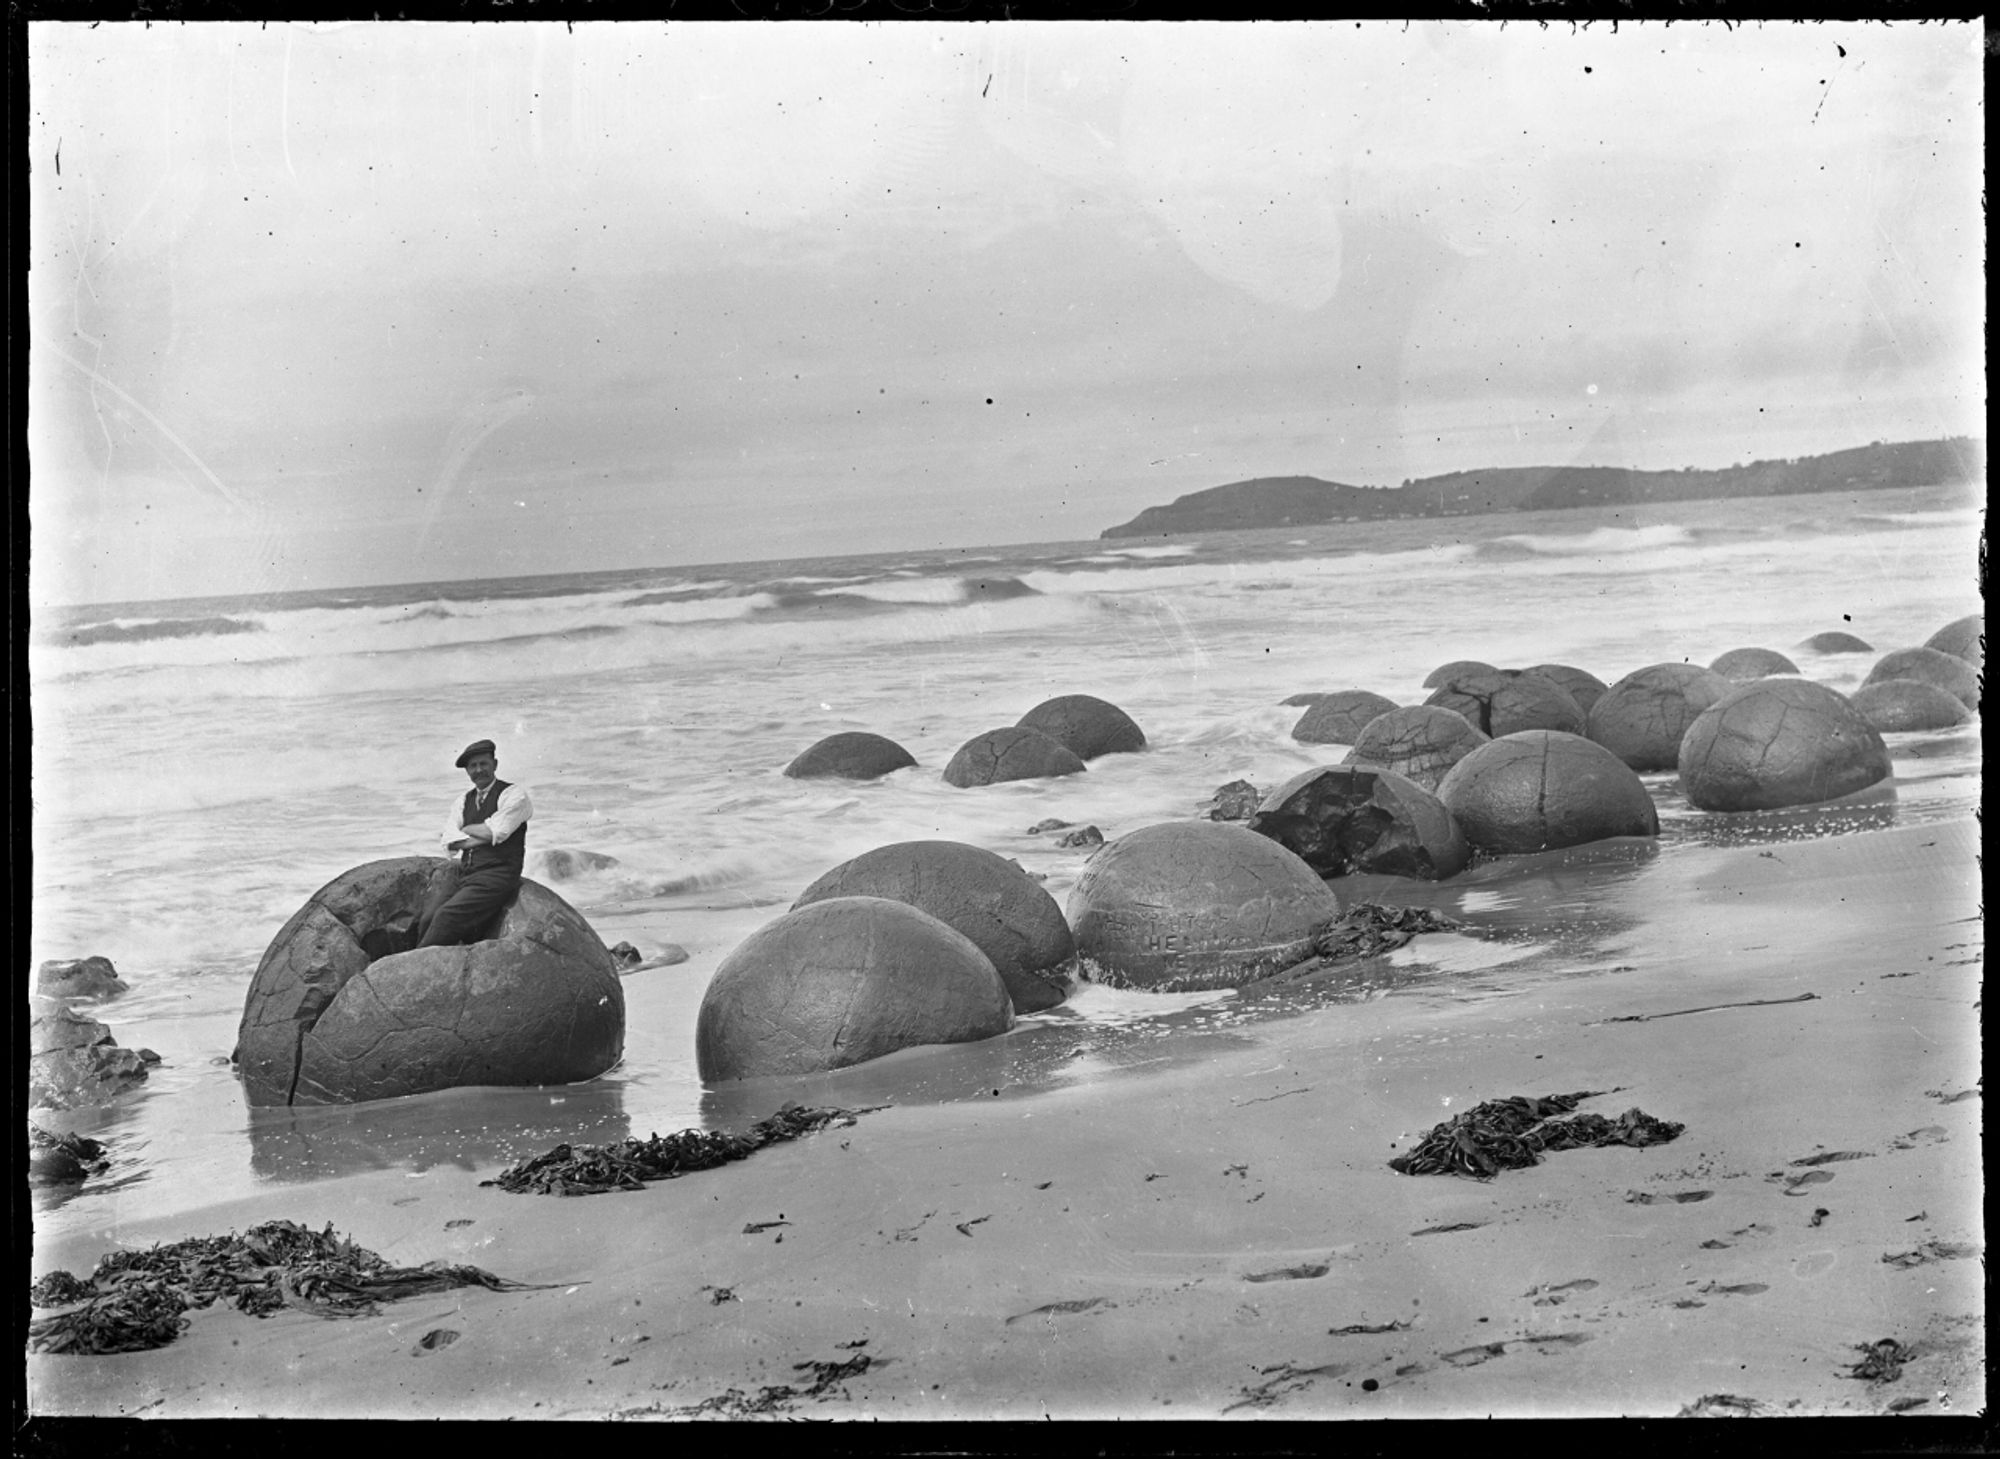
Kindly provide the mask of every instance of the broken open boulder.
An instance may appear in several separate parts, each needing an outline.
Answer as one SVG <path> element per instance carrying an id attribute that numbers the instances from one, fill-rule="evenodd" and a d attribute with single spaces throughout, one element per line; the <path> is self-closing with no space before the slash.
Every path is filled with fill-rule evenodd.
<path id="1" fill-rule="evenodd" d="M 532 880 L 523 881 L 488 939 L 464 946 L 414 947 L 416 918 L 433 883 L 449 866 L 440 858 L 410 857 L 371 862 L 351 869 L 316 892 L 275 937 L 252 979 L 239 1032 L 237 1059 L 251 1105 L 351 1103 L 471 1085 L 538 1085 L 580 1082 L 612 1068 L 622 1054 L 625 1010 L 614 959 L 586 920 L 558 895 Z"/>
<path id="2" fill-rule="evenodd" d="M 1393 772 L 1346 766 L 1322 766 L 1302 772 L 1266 796 L 1247 826 L 1289 848 L 1324 878 L 1359 873 L 1395 875 L 1434 880 L 1456 875 L 1470 859 L 1470 846 L 1449 810 L 1430 791 Z"/>

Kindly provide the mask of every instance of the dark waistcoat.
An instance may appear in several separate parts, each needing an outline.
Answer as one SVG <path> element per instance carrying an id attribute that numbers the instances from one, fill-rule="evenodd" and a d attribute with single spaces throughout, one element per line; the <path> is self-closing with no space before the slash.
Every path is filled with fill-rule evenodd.
<path id="1" fill-rule="evenodd" d="M 517 876 L 523 873 L 527 828 L 525 821 L 504 841 L 497 845 L 476 842 L 462 854 L 465 871 L 476 871 L 498 867 L 507 869 Z M 510 784 L 495 779 L 487 794 L 487 809 L 481 809 L 479 804 L 480 794 L 476 788 L 467 792 L 463 808 L 463 825 L 468 826 L 484 824 L 491 809 L 496 808 L 502 795 Z"/>

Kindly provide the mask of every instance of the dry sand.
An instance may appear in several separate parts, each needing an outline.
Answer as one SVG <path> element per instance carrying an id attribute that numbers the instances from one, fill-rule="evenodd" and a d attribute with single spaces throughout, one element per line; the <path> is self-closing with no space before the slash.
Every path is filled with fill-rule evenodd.
<path id="1" fill-rule="evenodd" d="M 1505 895 L 1544 900 L 1537 951 L 1484 975 L 1238 1024 L 1229 1035 L 1138 1042 L 1096 1074 L 1051 1087 L 885 1109 L 735 1165 L 627 1193 L 565 1199 L 480 1188 L 481 1170 L 388 1171 L 295 1187 L 116 1232 L 127 1246 L 226 1232 L 276 1217 L 334 1227 L 395 1261 L 459 1260 L 554 1289 L 413 1299 L 356 1320 L 202 1310 L 178 1342 L 146 1354 L 29 1359 L 32 1410 L 47 1414 L 646 1418 L 699 1414 L 891 1419 L 1674 1415 L 1706 1400 L 1712 1413 L 1973 1415 L 1985 1410 L 1977 826 L 1967 820 L 1736 849 L 1677 847 L 1623 868 L 1558 857 Z M 1485 1098 L 1618 1088 L 1582 1107 L 1612 1115 L 1636 1105 L 1687 1130 L 1660 1148 L 1567 1151 L 1490 1181 L 1398 1175 L 1385 1162 L 1432 1124 Z M 857 1105 L 895 1090 L 893 1062 L 806 1090 Z M 1892 1382 L 1848 1377 L 1861 1345 L 1891 1337 L 1912 1351 Z M 34 1269 L 87 1272 L 108 1242 L 78 1235 L 38 1252 Z M 1807 993 L 1811 1001 L 1612 1021 Z"/>

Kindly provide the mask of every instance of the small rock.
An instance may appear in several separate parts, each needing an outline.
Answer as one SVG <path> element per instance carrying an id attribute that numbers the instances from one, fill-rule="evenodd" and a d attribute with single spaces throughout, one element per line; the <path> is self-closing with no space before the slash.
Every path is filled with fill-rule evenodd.
<path id="1" fill-rule="evenodd" d="M 129 985 L 118 977 L 110 960 L 101 956 L 91 956 L 80 959 L 44 961 L 37 972 L 36 993 L 55 998 L 93 1000 L 114 997 L 129 990 Z"/>
<path id="2" fill-rule="evenodd" d="M 1068 828 L 1072 823 L 1059 819 L 1051 818 L 1040 821 L 1028 828 L 1026 835 L 1040 835 L 1050 831 Z"/>
<path id="3" fill-rule="evenodd" d="M 643 961 L 643 955 L 628 941 L 621 941 L 608 949 L 615 963 L 621 968 L 634 966 Z"/>
<path id="4" fill-rule="evenodd" d="M 1103 844 L 1105 837 L 1095 825 L 1086 825 L 1059 838 L 1056 844 L 1063 848 L 1086 847 L 1095 847 Z"/>
<path id="5" fill-rule="evenodd" d="M 1207 818 L 1217 821 L 1239 821 L 1249 819 L 1258 809 L 1262 796 L 1254 785 L 1244 780 L 1236 780 L 1218 787 L 1206 808 Z"/>

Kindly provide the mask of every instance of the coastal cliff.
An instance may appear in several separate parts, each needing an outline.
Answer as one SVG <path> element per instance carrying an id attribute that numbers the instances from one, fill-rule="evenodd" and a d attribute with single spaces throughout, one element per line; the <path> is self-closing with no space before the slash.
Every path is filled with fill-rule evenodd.
<path id="1" fill-rule="evenodd" d="M 1925 486 L 1972 480 L 1984 471 L 1984 440 L 1956 437 L 1925 441 L 1871 445 L 1822 455 L 1759 461 L 1713 470 L 1644 471 L 1613 467 L 1483 468 L 1406 481 L 1399 487 L 1356 486 L 1307 476 L 1259 478 L 1208 488 L 1144 510 L 1129 521 L 1103 530 L 1101 540 L 1200 531 L 1283 527 L 1403 517 L 1435 517 L 1703 499 Z"/>

